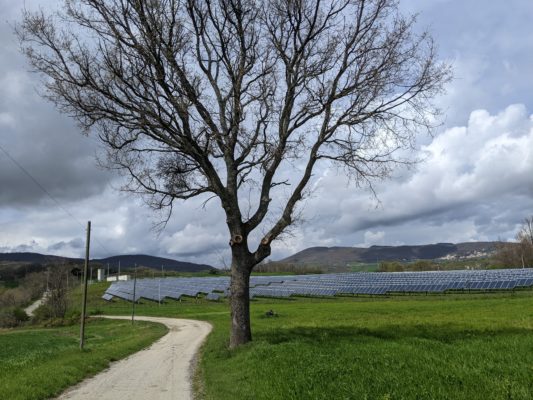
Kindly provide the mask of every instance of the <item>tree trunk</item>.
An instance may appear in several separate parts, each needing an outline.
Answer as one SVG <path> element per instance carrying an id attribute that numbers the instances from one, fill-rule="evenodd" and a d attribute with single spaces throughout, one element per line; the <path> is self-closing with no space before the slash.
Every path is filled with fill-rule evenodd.
<path id="1" fill-rule="evenodd" d="M 250 307 L 249 300 L 249 285 L 252 266 L 244 255 L 234 254 L 232 260 L 230 294 L 231 322 L 230 343 L 230 348 L 234 348 L 251 341 Z"/>

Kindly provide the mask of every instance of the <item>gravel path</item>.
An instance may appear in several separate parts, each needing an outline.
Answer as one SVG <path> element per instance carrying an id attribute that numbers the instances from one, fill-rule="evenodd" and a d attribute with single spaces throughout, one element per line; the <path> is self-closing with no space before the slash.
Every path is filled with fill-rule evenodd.
<path id="1" fill-rule="evenodd" d="M 41 298 L 37 300 L 29 306 L 23 310 L 30 316 L 32 316 L 34 315 L 34 311 L 44 302 L 47 296 L 47 295 L 46 291 Z"/>
<path id="2" fill-rule="evenodd" d="M 97 375 L 84 381 L 63 393 L 57 400 L 73 399 L 78 400 L 141 400 L 192 399 L 191 376 L 191 363 L 197 350 L 212 328 L 209 323 L 201 321 L 181 319 L 137 316 L 136 320 L 157 322 L 165 324 L 169 329 L 169 333 L 147 348 L 111 365 L 108 369 Z M 105 316 L 114 319 L 129 319 L 132 317 L 116 316 Z"/>

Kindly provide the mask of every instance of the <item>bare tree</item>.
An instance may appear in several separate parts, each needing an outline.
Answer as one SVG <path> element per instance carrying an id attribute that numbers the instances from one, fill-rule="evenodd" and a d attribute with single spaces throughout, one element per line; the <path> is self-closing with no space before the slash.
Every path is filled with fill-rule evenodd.
<path id="1" fill-rule="evenodd" d="M 67 287 L 68 278 L 72 265 L 61 264 L 59 265 L 49 265 L 48 268 L 49 274 L 47 295 L 45 304 L 48 308 L 49 312 L 49 317 L 56 318 L 64 318 L 66 312 L 68 307 L 68 285 Z"/>
<path id="2" fill-rule="evenodd" d="M 533 216 L 530 217 L 526 218 L 525 218 L 523 222 L 522 226 L 518 234 L 517 235 L 517 239 L 524 242 L 528 245 L 533 248 Z"/>
<path id="3" fill-rule="evenodd" d="M 518 248 L 519 256 L 521 263 L 522 267 L 529 266 L 533 266 L 533 216 L 525 218 L 521 227 L 516 237 L 519 245 Z"/>
<path id="4" fill-rule="evenodd" d="M 107 148 L 108 166 L 124 171 L 129 178 L 127 189 L 145 196 L 154 208 L 171 212 L 174 202 L 202 195 L 216 197 L 225 211 L 232 257 L 231 272 L 231 348 L 251 340 L 249 312 L 249 278 L 253 267 L 271 254 L 271 245 L 291 224 L 318 162 L 341 165 L 357 184 L 370 184 L 374 178 L 386 178 L 397 165 L 412 162 L 397 151 L 412 148 L 417 133 L 431 129 L 436 110 L 430 100 L 450 77 L 448 66 L 437 62 L 432 38 L 425 32 L 417 34 L 414 29 L 415 18 L 400 15 L 397 0 L 181 0 L 66 0 L 60 14 L 26 12 L 17 30 L 24 51 L 35 70 L 44 76 L 47 98 L 78 121 L 83 130 L 95 132 Z"/>
<path id="5" fill-rule="evenodd" d="M 533 216 L 524 219 L 515 237 L 516 241 L 512 242 L 500 242 L 495 253 L 494 257 L 497 263 L 504 267 L 514 268 L 521 267 L 533 267 Z"/>

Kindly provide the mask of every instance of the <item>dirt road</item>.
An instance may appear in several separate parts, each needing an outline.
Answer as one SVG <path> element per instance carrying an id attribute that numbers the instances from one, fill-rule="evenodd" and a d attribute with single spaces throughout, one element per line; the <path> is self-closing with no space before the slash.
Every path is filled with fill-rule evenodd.
<path id="1" fill-rule="evenodd" d="M 192 320 L 138 316 L 136 320 L 159 322 L 165 324 L 169 329 L 169 333 L 148 348 L 132 355 L 125 359 L 112 364 L 110 368 L 95 376 L 84 381 L 63 393 L 57 400 L 73 399 L 78 400 L 145 400 L 192 399 L 190 368 L 192 359 L 201 344 L 211 330 L 211 325 L 205 322 Z M 106 317 L 116 319 L 128 319 L 131 317 Z"/>
<path id="2" fill-rule="evenodd" d="M 34 311 L 45 301 L 48 294 L 45 292 L 41 298 L 37 300 L 29 306 L 23 310 L 30 316 L 32 316 L 34 315 Z"/>

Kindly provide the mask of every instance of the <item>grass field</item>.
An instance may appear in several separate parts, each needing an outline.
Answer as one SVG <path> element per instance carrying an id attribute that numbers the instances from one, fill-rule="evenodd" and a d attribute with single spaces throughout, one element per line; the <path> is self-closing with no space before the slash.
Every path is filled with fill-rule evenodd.
<path id="1" fill-rule="evenodd" d="M 251 307 L 254 342 L 233 351 L 228 350 L 229 332 L 229 318 L 228 303 L 189 299 L 182 302 L 171 301 L 161 304 L 143 301 L 136 306 L 136 315 L 168 316 L 208 320 L 215 328 L 203 347 L 194 387 L 202 400 L 257 399 L 447 399 L 533 399 L 533 293 L 529 291 L 510 293 L 382 297 L 317 299 L 301 298 L 289 300 L 261 299 L 253 302 Z M 89 309 L 90 313 L 131 314 L 131 303 L 118 300 L 109 303 L 99 299 L 108 284 L 94 284 L 89 289 Z M 31 386 L 8 369 L 0 371 L 3 386 L 25 388 Z M 70 366 L 56 367 L 53 380 L 60 380 L 63 387 L 73 381 Z M 26 360 L 23 353 L 11 361 L 24 376 L 34 363 Z M 115 321 L 100 321 L 90 325 L 92 330 L 103 324 L 103 329 L 113 329 L 126 323 Z M 44 394 L 35 392 L 25 397 L 7 396 L 0 390 L 0 398 L 45 398 Z M 71 349 L 77 337 L 77 328 L 67 328 Z M 0 359 L 4 357 L 6 333 L 0 336 Z M 90 362 L 92 374 L 107 360 Z M 264 313 L 272 308 L 279 316 L 267 318 Z M 81 298 L 75 292 L 72 305 L 76 306 Z M 130 337 L 108 343 L 111 348 Z M 29 331 L 24 336 L 30 344 L 33 332 Z M 55 333 L 62 342 L 63 334 Z"/>
<path id="2" fill-rule="evenodd" d="M 533 349 L 530 299 L 499 299 L 491 300 L 455 300 L 353 302 L 349 301 L 272 305 L 281 316 L 277 318 L 262 318 L 262 307 L 254 307 L 255 343 L 231 354 L 221 349 L 227 341 L 227 333 L 221 329 L 217 330 L 206 346 L 202 365 L 206 384 L 206 399 L 404 399 L 533 399 Z"/>
<path id="3" fill-rule="evenodd" d="M 79 350 L 79 326 L 55 328 L 46 328 L 20 329 L 0 331 L 0 399 L 12 400 L 43 399 L 56 395 L 66 388 L 80 381 L 85 377 L 96 373 L 106 368 L 110 362 L 124 357 L 147 346 L 167 332 L 167 328 L 159 324 L 137 322 L 133 327 L 129 321 L 93 320 L 86 325 L 86 345 L 83 352 Z"/>
<path id="4" fill-rule="evenodd" d="M 136 314 L 161 315 L 209 320 L 215 327 L 204 346 L 196 386 L 203 399 L 432 399 L 533 399 L 533 296 L 531 292 L 493 294 L 430 296 L 403 296 L 391 298 L 356 298 L 271 300 L 263 299 L 252 302 L 253 342 L 235 351 L 228 351 L 229 312 L 227 304 L 190 300 L 181 303 L 173 301 L 160 306 L 148 301 L 136 306 Z M 96 292 L 104 289 L 93 287 L 92 308 L 108 313 L 129 314 L 132 304 L 121 301 L 106 303 L 97 299 Z M 263 313 L 272 308 L 279 316 L 268 319 Z"/>

